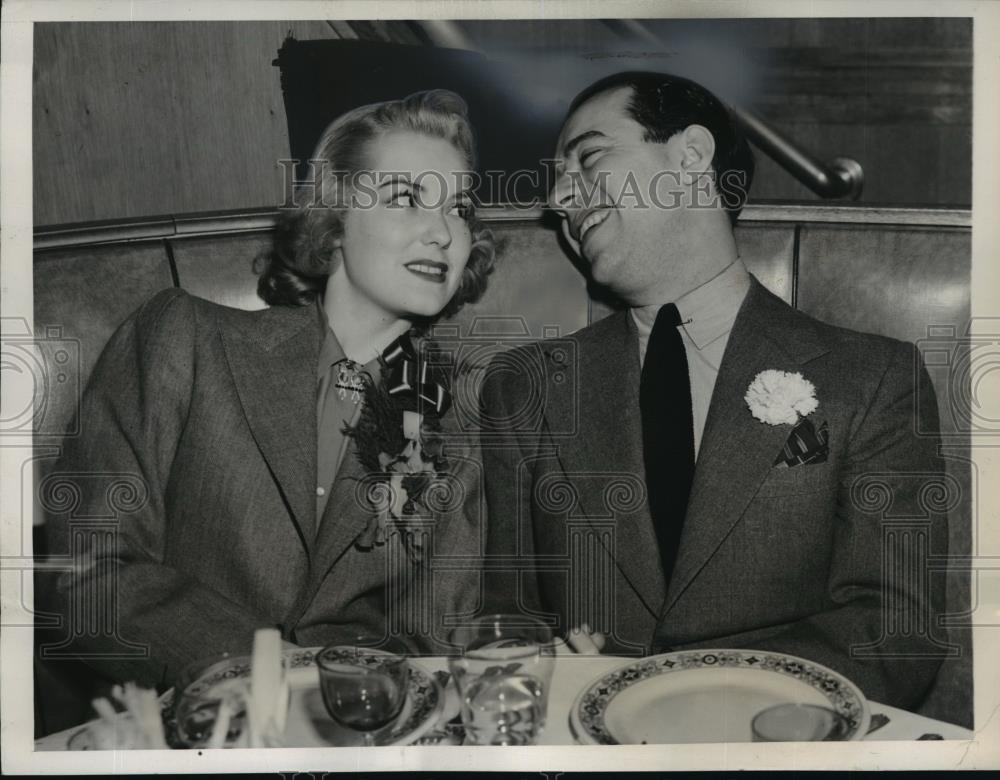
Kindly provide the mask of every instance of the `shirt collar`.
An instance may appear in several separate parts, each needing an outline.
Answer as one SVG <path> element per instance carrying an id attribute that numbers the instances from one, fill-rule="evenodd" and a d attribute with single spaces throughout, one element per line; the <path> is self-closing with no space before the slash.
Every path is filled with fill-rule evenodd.
<path id="1" fill-rule="evenodd" d="M 321 299 L 317 298 L 318 318 L 318 325 L 320 330 L 321 344 L 317 365 L 317 372 L 320 379 L 325 376 L 331 366 L 348 359 L 330 323 Z M 411 355 L 414 350 L 409 332 L 405 332 L 386 347 L 381 354 L 381 357 L 385 357 L 401 343 Z M 370 370 L 376 368 L 380 356 L 375 356 L 363 367 Z"/>
<path id="2" fill-rule="evenodd" d="M 750 276 L 741 258 L 737 259 L 711 279 L 682 296 L 675 301 L 686 333 L 698 349 L 702 349 L 730 331 L 750 285 Z M 636 322 L 651 328 L 662 303 L 631 309 Z"/>

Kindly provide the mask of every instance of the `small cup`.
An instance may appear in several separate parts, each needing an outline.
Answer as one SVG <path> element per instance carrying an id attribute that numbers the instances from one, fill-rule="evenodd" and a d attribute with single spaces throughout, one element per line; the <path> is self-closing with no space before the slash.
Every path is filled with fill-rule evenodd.
<path id="1" fill-rule="evenodd" d="M 762 742 L 838 741 L 844 739 L 847 729 L 847 722 L 840 714 L 830 708 L 812 704 L 794 703 L 786 703 L 770 707 L 758 713 L 752 720 L 753 742 Z"/>

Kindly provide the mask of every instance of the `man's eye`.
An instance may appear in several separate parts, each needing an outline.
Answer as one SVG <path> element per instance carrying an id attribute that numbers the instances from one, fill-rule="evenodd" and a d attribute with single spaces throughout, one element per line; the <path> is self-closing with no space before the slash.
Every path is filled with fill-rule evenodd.
<path id="1" fill-rule="evenodd" d="M 594 159 L 596 155 L 600 153 L 603 150 L 600 148 L 592 148 L 584 151 L 580 154 L 579 159 L 582 164 L 586 164 Z"/>

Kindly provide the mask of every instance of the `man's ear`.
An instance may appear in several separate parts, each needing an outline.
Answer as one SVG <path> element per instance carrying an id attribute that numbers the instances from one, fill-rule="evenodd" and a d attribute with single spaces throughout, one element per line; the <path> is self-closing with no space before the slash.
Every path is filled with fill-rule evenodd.
<path id="1" fill-rule="evenodd" d="M 711 165 L 715 150 L 715 141 L 711 132 L 702 125 L 692 124 L 683 131 L 681 139 L 682 143 L 682 157 L 681 164 L 682 170 L 692 175 L 696 175 L 704 173 L 711 169 Z"/>

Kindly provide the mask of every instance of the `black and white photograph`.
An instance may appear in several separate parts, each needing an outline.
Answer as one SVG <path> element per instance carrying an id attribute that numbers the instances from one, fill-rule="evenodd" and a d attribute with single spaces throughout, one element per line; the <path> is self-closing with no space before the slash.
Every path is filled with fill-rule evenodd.
<path id="1" fill-rule="evenodd" d="M 1 479 L 3 510 L 2 701 L 4 772 L 29 773 L 467 771 L 1000 768 L 1000 570 L 995 485 L 1000 424 L 999 64 L 990 57 L 1000 6 L 870 3 L 449 3 L 7 3 L 3 10 Z"/>

